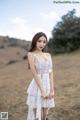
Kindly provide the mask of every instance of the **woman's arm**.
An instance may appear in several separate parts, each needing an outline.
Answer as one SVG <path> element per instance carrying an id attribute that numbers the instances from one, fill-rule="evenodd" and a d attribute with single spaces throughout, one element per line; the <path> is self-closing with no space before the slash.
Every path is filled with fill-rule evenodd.
<path id="1" fill-rule="evenodd" d="M 50 92 L 54 92 L 54 83 L 53 76 L 53 72 L 51 72 L 49 73 L 50 79 Z"/>
<path id="2" fill-rule="evenodd" d="M 28 63 L 29 61 L 31 71 L 33 75 L 34 79 L 35 80 L 38 87 L 39 88 L 42 95 L 42 96 L 46 97 L 45 96 L 44 90 L 41 84 L 41 82 L 37 74 L 36 67 L 35 69 L 34 56 L 33 57 L 32 53 L 28 52 Z"/>
<path id="3" fill-rule="evenodd" d="M 54 85 L 53 72 L 53 63 L 51 55 L 50 56 L 50 68 L 49 72 L 50 84 L 50 93 L 53 93 L 54 95 Z"/>

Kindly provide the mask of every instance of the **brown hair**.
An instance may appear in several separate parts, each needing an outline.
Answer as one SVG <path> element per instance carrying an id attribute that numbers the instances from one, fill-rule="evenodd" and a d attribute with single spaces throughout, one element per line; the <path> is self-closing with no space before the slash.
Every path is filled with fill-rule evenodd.
<path id="1" fill-rule="evenodd" d="M 43 36 L 46 38 L 46 42 L 47 42 L 47 38 L 46 34 L 42 32 L 39 32 L 35 34 L 33 38 L 31 43 L 30 50 L 27 52 L 31 52 L 35 50 L 36 48 L 36 44 L 39 38 Z M 45 48 L 42 49 L 42 52 L 45 52 L 46 50 L 46 45 Z M 30 68 L 29 63 L 28 61 L 28 68 Z"/>
<path id="2" fill-rule="evenodd" d="M 45 33 L 41 32 L 39 32 L 35 34 L 32 40 L 31 47 L 29 51 L 30 52 L 34 51 L 36 48 L 36 44 L 39 38 L 43 36 L 46 38 L 46 42 L 47 41 L 47 37 Z M 44 47 L 42 51 L 44 51 L 45 48 Z"/>

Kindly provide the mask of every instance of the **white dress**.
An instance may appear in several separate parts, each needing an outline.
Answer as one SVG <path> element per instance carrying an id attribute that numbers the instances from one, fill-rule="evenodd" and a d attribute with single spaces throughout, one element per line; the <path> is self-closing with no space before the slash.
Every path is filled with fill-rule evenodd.
<path id="1" fill-rule="evenodd" d="M 53 107 L 55 107 L 55 105 L 54 98 L 50 99 L 43 99 L 41 96 L 40 90 L 39 89 L 37 85 L 35 80 L 33 79 L 35 78 L 33 78 L 27 90 L 27 95 L 28 93 L 26 103 L 28 106 L 28 111 L 27 120 L 34 120 L 34 114 L 33 109 L 36 108 L 37 108 L 36 117 L 37 118 L 39 119 L 37 120 L 41 120 L 41 109 L 42 107 L 47 108 L 48 108 L 48 110 Z M 52 55 L 48 54 L 48 59 L 46 60 L 43 58 L 38 56 L 34 53 L 29 53 L 32 54 L 34 57 L 35 62 L 35 66 L 36 68 L 38 77 L 41 81 L 43 87 L 45 91 L 46 95 L 48 95 L 50 91 L 50 85 L 49 72 L 53 71 L 52 70 L 52 61 L 51 56 Z"/>

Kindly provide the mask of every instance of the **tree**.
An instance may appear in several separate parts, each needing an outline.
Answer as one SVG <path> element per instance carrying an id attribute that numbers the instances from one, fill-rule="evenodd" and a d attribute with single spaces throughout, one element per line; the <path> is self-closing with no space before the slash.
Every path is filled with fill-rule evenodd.
<path id="1" fill-rule="evenodd" d="M 67 14 L 62 16 L 62 20 L 56 24 L 55 28 L 52 30 L 52 39 L 51 37 L 48 43 L 48 45 L 51 51 L 55 53 L 70 52 L 72 51 L 80 48 L 80 17 L 77 17 L 75 14 L 75 9 L 72 9 L 74 10 L 68 12 Z"/>

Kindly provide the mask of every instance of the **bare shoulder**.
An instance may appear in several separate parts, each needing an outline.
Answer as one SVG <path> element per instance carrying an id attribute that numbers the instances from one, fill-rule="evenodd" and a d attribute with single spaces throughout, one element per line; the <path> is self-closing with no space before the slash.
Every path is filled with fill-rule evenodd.
<path id="1" fill-rule="evenodd" d="M 44 53 L 48 56 L 50 56 L 52 55 L 48 52 Z"/>
<path id="2" fill-rule="evenodd" d="M 30 52 L 26 53 L 29 55 L 32 53 Z"/>
<path id="3" fill-rule="evenodd" d="M 27 55 L 28 57 L 31 56 L 31 52 L 28 52 Z"/>
<path id="4" fill-rule="evenodd" d="M 33 66 L 34 64 L 34 57 L 32 52 L 29 52 L 27 53 L 28 59 L 30 66 Z"/>
<path id="5" fill-rule="evenodd" d="M 28 55 L 33 55 L 33 53 L 32 52 L 28 52 Z"/>
<path id="6" fill-rule="evenodd" d="M 33 56 L 32 52 L 28 52 L 27 54 L 29 58 L 33 58 Z"/>

